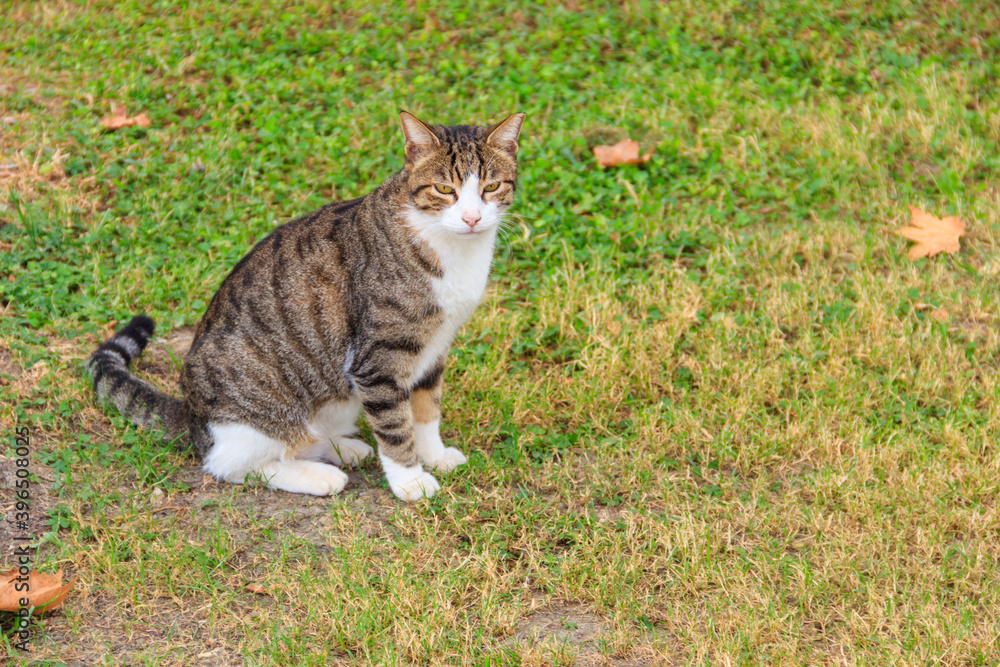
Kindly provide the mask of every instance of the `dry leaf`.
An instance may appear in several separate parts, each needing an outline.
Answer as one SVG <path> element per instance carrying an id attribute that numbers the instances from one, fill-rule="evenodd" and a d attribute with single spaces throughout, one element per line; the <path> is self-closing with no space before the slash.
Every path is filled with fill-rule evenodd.
<path id="1" fill-rule="evenodd" d="M 272 597 L 276 597 L 273 591 L 269 587 L 258 584 L 250 583 L 245 585 L 246 590 L 252 593 L 271 596 Z"/>
<path id="2" fill-rule="evenodd" d="M 144 112 L 134 117 L 127 117 L 125 107 L 120 105 L 115 107 L 111 116 L 101 119 L 101 124 L 106 128 L 110 130 L 115 130 L 125 126 L 137 125 L 141 127 L 148 127 L 150 124 L 150 120 Z"/>
<path id="3" fill-rule="evenodd" d="M 930 317 L 940 322 L 947 322 L 950 318 L 949 312 L 943 307 L 938 307 L 932 304 L 921 302 L 914 304 L 914 310 L 924 312 Z"/>
<path id="4" fill-rule="evenodd" d="M 74 577 L 68 584 L 63 584 L 63 571 L 59 570 L 56 574 L 52 575 L 35 572 L 30 572 L 25 582 L 16 567 L 8 571 L 0 574 L 0 611 L 18 612 L 22 606 L 20 603 L 22 598 L 27 598 L 29 607 L 34 607 L 33 614 L 38 615 L 55 610 L 61 605 L 68 595 L 78 577 Z M 16 587 L 26 582 L 28 587 L 27 591 L 19 591 Z"/>
<path id="5" fill-rule="evenodd" d="M 102 338 L 106 340 L 114 335 L 115 331 L 115 327 L 119 324 L 119 320 L 112 320 L 105 323 L 102 328 L 103 332 Z"/>
<path id="6" fill-rule="evenodd" d="M 915 207 L 909 206 L 912 217 L 911 226 L 900 228 L 895 233 L 916 242 L 915 246 L 911 247 L 907 255 L 910 260 L 932 256 L 941 252 L 952 254 L 957 253 L 960 247 L 959 239 L 965 232 L 965 223 L 953 216 L 940 219 Z"/>
<path id="7" fill-rule="evenodd" d="M 947 322 L 950 318 L 948 311 L 944 308 L 936 308 L 938 309 L 931 310 L 929 314 L 934 319 L 941 323 Z"/>
<path id="8" fill-rule="evenodd" d="M 647 162 L 652 158 L 652 151 L 648 152 L 640 157 L 639 150 L 639 143 L 627 138 L 612 146 L 594 146 L 593 151 L 600 166 L 609 167 L 623 165 L 632 165 Z"/>

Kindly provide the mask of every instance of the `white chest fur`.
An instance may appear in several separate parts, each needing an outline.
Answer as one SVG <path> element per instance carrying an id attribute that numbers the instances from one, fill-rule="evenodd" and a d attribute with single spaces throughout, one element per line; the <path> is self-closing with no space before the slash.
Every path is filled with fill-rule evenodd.
<path id="1" fill-rule="evenodd" d="M 471 238 L 450 238 L 437 234 L 425 238 L 438 257 L 444 273 L 443 277 L 432 279 L 432 290 L 444 316 L 443 323 L 422 351 L 417 362 L 411 382 L 417 382 L 447 352 L 458 330 L 468 319 L 482 298 L 487 284 L 493 253 L 496 234 L 493 228 L 478 234 Z"/>

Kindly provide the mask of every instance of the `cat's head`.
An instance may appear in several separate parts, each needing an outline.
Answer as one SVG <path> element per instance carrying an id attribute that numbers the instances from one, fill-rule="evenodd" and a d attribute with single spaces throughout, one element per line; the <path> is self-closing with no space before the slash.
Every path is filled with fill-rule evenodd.
<path id="1" fill-rule="evenodd" d="M 518 140 L 525 114 L 518 113 L 493 126 L 428 126 L 404 110 L 399 116 L 406 141 L 406 170 L 411 210 L 410 221 L 421 231 L 474 239 L 496 228 L 513 200 L 516 182 Z"/>

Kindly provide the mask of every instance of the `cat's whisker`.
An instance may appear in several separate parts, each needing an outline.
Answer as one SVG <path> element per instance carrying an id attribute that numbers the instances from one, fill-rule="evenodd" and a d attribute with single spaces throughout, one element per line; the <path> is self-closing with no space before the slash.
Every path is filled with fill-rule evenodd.
<path id="1" fill-rule="evenodd" d="M 498 232 L 503 235 L 506 243 L 510 248 L 516 241 L 515 230 L 515 224 L 512 220 L 505 218 L 500 223 L 498 227 Z"/>
<path id="2" fill-rule="evenodd" d="M 503 225 L 498 225 L 496 229 L 496 235 L 499 240 L 506 242 L 506 230 L 501 226 Z"/>
<path id="3" fill-rule="evenodd" d="M 510 244 L 511 230 L 507 225 L 507 221 L 501 221 L 497 227 L 497 232 L 499 237 L 509 246 Z"/>

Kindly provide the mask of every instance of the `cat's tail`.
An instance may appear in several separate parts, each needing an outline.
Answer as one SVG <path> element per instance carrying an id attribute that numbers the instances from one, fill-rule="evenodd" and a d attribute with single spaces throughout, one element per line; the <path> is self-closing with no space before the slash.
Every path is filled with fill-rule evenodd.
<path id="1" fill-rule="evenodd" d="M 188 425 L 187 411 L 183 402 L 160 391 L 138 378 L 127 367 L 147 347 L 156 326 L 149 316 L 140 315 L 133 318 L 127 325 L 99 347 L 85 364 L 95 390 L 102 401 L 111 401 L 119 411 L 134 423 L 143 427 L 164 429 L 168 439 L 175 440 L 181 437 L 186 440 Z"/>

